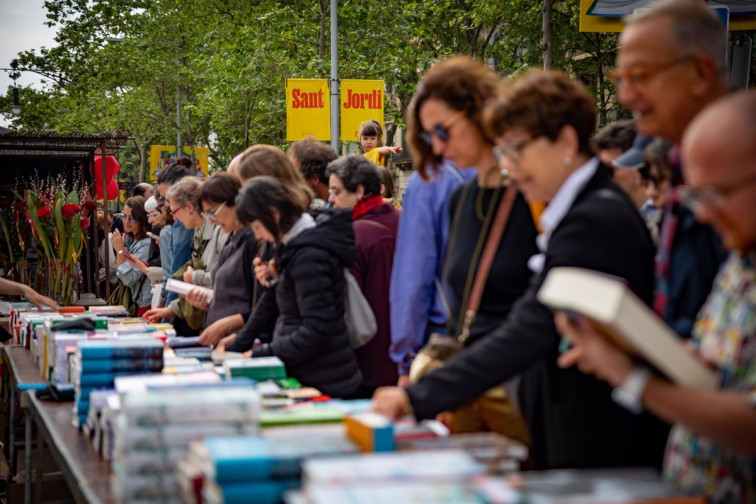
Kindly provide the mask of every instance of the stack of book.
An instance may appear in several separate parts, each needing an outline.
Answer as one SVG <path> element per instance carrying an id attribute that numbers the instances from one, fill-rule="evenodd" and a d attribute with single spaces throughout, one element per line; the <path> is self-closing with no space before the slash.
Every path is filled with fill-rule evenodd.
<path id="1" fill-rule="evenodd" d="M 74 425 L 79 428 L 85 424 L 90 405 L 89 401 L 90 393 L 96 389 L 114 389 L 115 377 L 138 374 L 160 373 L 163 367 L 163 345 L 160 341 L 150 338 L 131 338 L 127 339 L 87 340 L 78 342 L 76 351 L 72 360 L 71 372 L 75 389 Z"/>
<path id="2" fill-rule="evenodd" d="M 252 383 L 248 380 L 243 382 L 225 382 L 179 386 L 170 386 L 128 393 L 121 397 L 121 414 L 116 418 L 114 427 L 115 447 L 112 464 L 113 474 L 111 482 L 114 495 L 122 502 L 178 502 L 178 486 L 175 469 L 178 462 L 187 456 L 190 441 L 201 439 L 208 435 L 255 435 L 259 433 L 260 399 Z"/>
<path id="3" fill-rule="evenodd" d="M 473 480 L 485 474 L 485 466 L 478 463 L 468 454 L 462 451 L 451 451 L 404 452 L 367 454 L 359 457 L 342 457 L 310 459 L 302 464 L 304 487 L 300 493 L 285 496 L 286 502 L 307 502 L 311 504 L 339 504 L 343 503 L 360 504 L 388 503 L 392 504 L 433 502 L 462 504 L 478 502 L 472 484 Z"/>
<path id="4" fill-rule="evenodd" d="M 223 362 L 224 371 L 227 379 L 239 377 L 245 377 L 256 381 L 275 380 L 286 379 L 286 371 L 283 363 L 278 357 L 264 357 L 260 358 L 256 358 L 227 360 Z"/>
<path id="5" fill-rule="evenodd" d="M 340 429 L 280 429 L 282 436 L 265 438 L 248 436 L 209 438 L 191 445 L 189 454 L 179 474 L 192 474 L 185 467 L 197 467 L 202 476 L 201 495 L 203 502 L 210 504 L 239 504 L 253 502 L 260 504 L 274 504 L 280 502 L 283 494 L 287 490 L 300 488 L 302 479 L 302 464 L 306 458 L 350 454 L 357 452 L 357 447 L 346 439 Z M 195 502 L 191 493 L 197 486 L 186 480 L 181 486 L 184 493 L 185 502 Z"/>

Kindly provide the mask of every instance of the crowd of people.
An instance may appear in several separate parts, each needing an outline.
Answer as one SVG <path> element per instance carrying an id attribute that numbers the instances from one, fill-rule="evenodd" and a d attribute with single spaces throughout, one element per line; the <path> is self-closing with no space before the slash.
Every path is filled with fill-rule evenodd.
<path id="1" fill-rule="evenodd" d="M 683 490 L 721 502 L 756 502 L 756 110 L 756 96 L 745 92 L 729 94 L 724 26 L 706 6 L 693 0 L 665 0 L 626 19 L 613 74 L 620 102 L 633 112 L 634 119 L 614 122 L 596 132 L 597 102 L 583 84 L 559 71 L 535 71 L 504 81 L 484 64 L 463 56 L 442 61 L 425 73 L 407 113 L 407 134 L 415 166 L 400 202 L 383 161 L 402 148 L 383 146 L 381 125 L 366 122 L 359 133 L 364 155 L 337 156 L 327 144 L 308 139 L 293 143 L 287 153 L 270 145 L 254 145 L 233 159 L 227 170 L 202 181 L 180 162 L 161 172 L 155 186 L 140 184 L 125 204 L 123 228 L 105 236 L 99 262 L 110 261 L 113 277 L 98 279 L 129 290 L 136 313 L 151 321 L 171 320 L 180 335 L 199 335 L 201 343 L 256 357 L 278 356 L 292 377 L 335 398 L 373 398 L 373 409 L 390 417 L 440 418 L 454 432 L 495 431 L 529 444 L 533 469 L 654 466 Z M 622 278 L 698 355 L 721 373 L 717 390 L 689 388 L 670 382 L 607 341 L 588 320 L 553 313 L 536 296 L 551 268 L 575 266 Z M 355 347 L 347 314 L 351 276 L 374 315 L 378 331 L 367 344 Z M 163 287 L 169 277 L 214 290 L 211 301 L 200 288 L 178 298 Z M 107 232 L 113 225 L 102 211 L 97 224 Z"/>

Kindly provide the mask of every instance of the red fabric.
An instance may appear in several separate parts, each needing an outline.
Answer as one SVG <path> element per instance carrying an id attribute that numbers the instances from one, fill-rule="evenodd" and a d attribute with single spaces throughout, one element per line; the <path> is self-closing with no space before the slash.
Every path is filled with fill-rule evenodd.
<path id="1" fill-rule="evenodd" d="M 386 203 L 383 200 L 380 196 L 376 195 L 377 196 L 372 196 L 362 200 L 356 204 L 353 210 L 353 221 L 358 219 L 377 207 Z"/>
<path id="2" fill-rule="evenodd" d="M 137 313 L 137 317 L 142 318 L 145 313 L 151 309 L 151 306 L 147 306 L 143 307 L 139 307 Z"/>
<path id="3" fill-rule="evenodd" d="M 391 273 L 400 212 L 388 204 L 382 203 L 353 224 L 357 249 L 357 257 L 350 271 L 357 281 L 377 320 L 378 330 L 376 335 L 369 343 L 355 351 L 358 363 L 364 379 L 363 383 L 365 387 L 372 388 L 383 386 L 397 385 L 398 373 L 396 365 L 389 356 L 389 348 L 391 343 L 390 320 L 391 320 L 389 294 Z"/>

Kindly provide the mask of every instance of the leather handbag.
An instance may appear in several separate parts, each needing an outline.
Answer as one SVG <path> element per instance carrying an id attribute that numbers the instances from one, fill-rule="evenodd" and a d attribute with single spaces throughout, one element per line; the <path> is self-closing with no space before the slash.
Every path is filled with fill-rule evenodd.
<path id="1" fill-rule="evenodd" d="M 464 309 L 457 337 L 436 333 L 430 335 L 428 343 L 419 351 L 410 368 L 410 382 L 414 383 L 427 374 L 440 367 L 448 360 L 461 351 L 470 334 L 470 330 L 479 308 L 486 281 L 505 230 L 508 219 L 518 192 L 515 186 L 509 186 L 499 204 L 493 224 L 488 214 L 481 233 L 484 237 L 487 230 L 491 229 L 481 254 L 480 246 L 476 247 L 470 265 L 479 264 L 471 287 L 464 293 L 462 304 Z M 509 399 L 505 387 L 499 386 L 491 389 L 474 401 L 455 410 L 452 414 L 449 422 L 452 433 L 473 432 L 489 430 L 503 434 L 529 445 L 529 434 L 523 420 L 516 408 Z M 459 204 L 452 227 L 455 231 L 464 199 Z M 474 270 L 471 266 L 466 284 L 470 286 L 470 277 Z"/>

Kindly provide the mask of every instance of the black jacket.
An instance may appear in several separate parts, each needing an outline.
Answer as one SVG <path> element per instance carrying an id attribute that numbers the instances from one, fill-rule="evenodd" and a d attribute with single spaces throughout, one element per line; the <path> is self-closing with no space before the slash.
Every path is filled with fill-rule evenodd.
<path id="1" fill-rule="evenodd" d="M 323 211 L 318 213 L 315 227 L 304 231 L 280 248 L 278 257 L 279 281 L 275 288 L 275 297 L 278 314 L 272 341 L 254 349 L 253 357 L 276 355 L 284 362 L 288 375 L 298 379 L 304 386 L 312 386 L 333 397 L 348 397 L 355 394 L 362 381 L 356 358 L 350 343 L 344 319 L 346 285 L 343 270 L 352 264 L 356 256 L 356 247 L 350 211 Z"/>
<path id="2" fill-rule="evenodd" d="M 637 416 L 614 404 L 609 385 L 574 369 L 561 370 L 556 363 L 560 338 L 553 323 L 553 313 L 535 298 L 549 269 L 558 266 L 584 267 L 625 278 L 640 297 L 649 304 L 653 290 L 653 245 L 644 223 L 628 197 L 612 182 L 607 170 L 602 166 L 581 192 L 550 238 L 543 271 L 535 276 L 530 287 L 513 308 L 509 319 L 483 339 L 407 390 L 417 418 L 429 418 L 441 411 L 454 409 L 478 396 L 488 389 L 521 373 L 520 397 L 523 413 L 531 432 L 534 460 L 537 468 L 633 466 L 661 466 L 668 427 L 648 414 Z"/>

